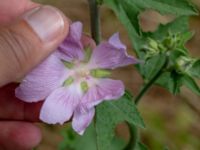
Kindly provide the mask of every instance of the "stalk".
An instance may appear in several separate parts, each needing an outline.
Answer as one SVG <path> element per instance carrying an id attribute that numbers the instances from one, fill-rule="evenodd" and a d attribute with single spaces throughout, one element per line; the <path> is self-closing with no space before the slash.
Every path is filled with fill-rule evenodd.
<path id="1" fill-rule="evenodd" d="M 101 39 L 101 35 L 100 20 L 100 11 L 99 13 L 100 8 L 99 8 L 97 0 L 88 0 L 90 12 L 90 17 L 91 31 L 91 35 L 94 40 L 98 46 L 99 42 L 100 44 Z M 95 130 L 96 132 L 96 116 L 94 122 Z M 97 150 L 98 150 L 98 145 L 96 145 Z"/>
<path id="2" fill-rule="evenodd" d="M 152 79 L 145 85 L 144 86 L 140 92 L 136 97 L 134 100 L 135 104 L 138 104 L 141 99 L 152 86 L 162 74 L 163 72 L 163 71 L 168 63 L 168 60 L 167 57 L 163 65 L 160 70 L 156 73 Z"/>
<path id="3" fill-rule="evenodd" d="M 92 37 L 95 41 L 97 45 L 100 43 L 101 39 L 101 34 L 100 23 L 100 19 L 99 6 L 97 0 L 88 0 L 89 4 L 90 12 L 91 28 L 91 33 Z"/>

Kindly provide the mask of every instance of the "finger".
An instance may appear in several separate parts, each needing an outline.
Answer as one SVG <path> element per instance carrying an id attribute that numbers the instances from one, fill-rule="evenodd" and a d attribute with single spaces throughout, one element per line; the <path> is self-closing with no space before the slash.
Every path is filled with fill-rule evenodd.
<path id="1" fill-rule="evenodd" d="M 41 133 L 39 129 L 34 125 L 30 123 L 26 122 L 17 122 L 1 121 L 0 124 L 0 149 L 3 150 L 30 150 L 36 146 L 38 145 L 41 140 Z"/>
<path id="2" fill-rule="evenodd" d="M 15 97 L 15 88 L 19 85 L 17 84 L 10 84 L 2 88 L 0 88 L 0 120 L 16 120 L 38 122 L 39 120 L 39 115 L 42 104 L 42 102 L 36 103 L 25 103 Z"/>
<path id="3" fill-rule="evenodd" d="M 19 16 L 24 12 L 34 7 L 39 4 L 34 3 L 29 0 L 20 0 L 20 3 L 19 0 L 7 0 L 5 1 L 1 1 L 0 6 L 0 24 L 5 24 L 9 23 L 14 19 Z"/>
<path id="4" fill-rule="evenodd" d="M 5 27 L 0 29 L 0 65 L 0 86 L 4 85 L 15 80 L 23 77 L 26 73 L 32 69 L 43 60 L 51 53 L 54 51 L 67 35 L 69 28 L 69 24 L 67 20 L 61 12 L 57 9 L 53 7 L 49 6 L 41 6 L 29 11 L 25 13 L 21 19 L 9 27 Z"/>

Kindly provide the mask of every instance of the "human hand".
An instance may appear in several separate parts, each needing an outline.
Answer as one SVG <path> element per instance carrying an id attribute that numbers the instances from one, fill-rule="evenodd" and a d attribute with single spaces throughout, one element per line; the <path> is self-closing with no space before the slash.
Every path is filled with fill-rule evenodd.
<path id="1" fill-rule="evenodd" d="M 0 78 L 0 141 L 0 150 L 29 150 L 36 146 L 41 141 L 41 135 L 40 131 L 32 122 L 38 121 L 38 117 L 40 109 L 41 103 L 33 104 L 27 104 L 15 98 L 14 91 L 17 85 L 15 84 L 8 84 L 14 81 L 21 79 L 24 75 L 38 64 L 50 54 L 62 41 L 66 36 L 68 32 L 69 24 L 67 20 L 61 12 L 54 8 L 49 6 L 41 6 L 28 0 L 7 0 L 0 3 Z"/>

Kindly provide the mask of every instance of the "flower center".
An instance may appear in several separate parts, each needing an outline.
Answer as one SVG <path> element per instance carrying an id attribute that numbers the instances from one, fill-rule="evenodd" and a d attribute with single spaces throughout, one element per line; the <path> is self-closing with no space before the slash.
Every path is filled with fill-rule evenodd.
<path id="1" fill-rule="evenodd" d="M 90 75 L 90 73 L 89 69 L 77 69 L 77 71 L 75 71 L 75 77 L 80 78 L 78 79 L 84 78 L 88 78 Z"/>
<path id="2" fill-rule="evenodd" d="M 84 93 L 87 92 L 90 87 L 93 83 L 90 83 L 94 81 L 89 79 L 99 78 L 103 78 L 107 77 L 111 75 L 111 71 L 110 70 L 102 69 L 91 69 L 87 63 L 78 61 L 68 62 L 63 61 L 64 65 L 69 69 L 68 77 L 65 81 L 63 85 L 64 86 L 69 86 L 75 82 L 78 83 L 79 86 Z"/>

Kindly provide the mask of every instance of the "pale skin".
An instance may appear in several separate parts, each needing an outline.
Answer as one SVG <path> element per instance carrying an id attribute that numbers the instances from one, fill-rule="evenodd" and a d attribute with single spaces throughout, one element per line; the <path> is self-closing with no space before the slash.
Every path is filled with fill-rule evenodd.
<path id="1" fill-rule="evenodd" d="M 0 149 L 5 150 L 9 150 L 13 149 L 20 150 L 27 150 L 31 149 L 36 146 L 40 142 L 41 138 L 41 133 L 38 127 L 32 123 L 26 121 L 38 121 L 38 116 L 40 108 L 40 104 L 26 104 L 16 99 L 14 94 L 14 90 L 17 85 L 13 84 L 5 85 L 15 79 L 13 78 L 9 78 L 5 80 L 5 79 L 0 78 L 0 80 L 4 80 L 5 82 L 2 82 L 0 90 L 0 130 Z M 13 0 L 7 0 L 5 1 L 1 1 L 0 6 L 0 24 L 4 26 L 8 25 L 25 11 L 37 5 L 27 0 Z M 1 70 L 1 72 L 8 72 L 5 70 Z M 6 64 L 8 62 L 2 62 Z M 1 57 L 6 57 L 5 55 Z"/>
<path id="2" fill-rule="evenodd" d="M 30 150 L 39 144 L 41 140 L 41 134 L 40 129 L 33 123 L 39 121 L 39 114 L 42 102 L 29 104 L 21 101 L 15 97 L 14 91 L 18 84 L 12 82 L 18 81 L 24 77 L 30 70 L 41 62 L 45 58 L 55 50 L 57 46 L 61 43 L 68 33 L 70 21 L 63 14 L 64 26 L 64 30 L 54 41 L 49 44 L 42 43 L 24 21 L 20 21 L 19 17 L 26 12 L 33 8 L 41 5 L 34 3 L 29 0 L 7 0 L 5 1 L 1 1 L 0 6 L 0 73 L 0 150 Z M 94 42 L 90 40 L 87 36 L 83 36 L 83 41 L 84 45 L 93 47 L 95 46 Z M 21 41 L 22 36 L 24 39 Z M 15 38 L 12 38 L 14 34 Z M 26 43 L 28 40 L 28 44 Z"/>

